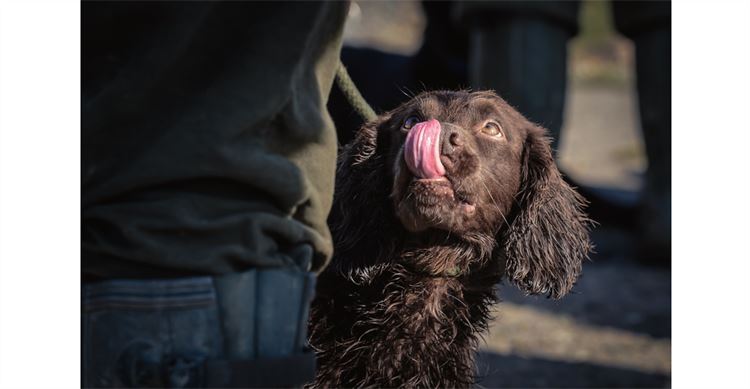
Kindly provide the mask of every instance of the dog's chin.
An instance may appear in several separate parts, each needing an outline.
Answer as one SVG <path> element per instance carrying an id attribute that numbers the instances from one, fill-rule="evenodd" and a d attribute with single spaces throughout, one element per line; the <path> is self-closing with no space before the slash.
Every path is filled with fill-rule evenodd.
<path id="1" fill-rule="evenodd" d="M 413 178 L 404 191 L 396 207 L 396 213 L 403 226 L 410 232 L 420 232 L 432 228 L 458 233 L 464 232 L 467 221 L 473 217 L 476 211 L 476 206 L 464 196 L 456 193 L 451 182 L 446 177 L 431 179 L 425 179 Z"/>

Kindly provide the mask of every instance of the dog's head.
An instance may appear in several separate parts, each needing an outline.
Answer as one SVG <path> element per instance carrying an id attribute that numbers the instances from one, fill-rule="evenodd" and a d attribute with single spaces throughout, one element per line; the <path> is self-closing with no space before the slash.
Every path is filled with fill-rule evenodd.
<path id="1" fill-rule="evenodd" d="M 332 217 L 337 250 L 348 251 L 355 248 L 369 252 L 390 252 L 396 242 L 419 241 L 440 245 L 452 239 L 477 246 L 490 246 L 488 257 L 495 258 L 510 279 L 528 292 L 560 297 L 570 290 L 590 249 L 586 218 L 582 211 L 583 199 L 562 180 L 554 162 L 545 130 L 531 123 L 493 92 L 459 92 L 441 91 L 423 93 L 363 127 L 351 144 L 344 148 L 340 160 L 335 207 Z M 475 258 L 483 262 L 489 258 Z"/>

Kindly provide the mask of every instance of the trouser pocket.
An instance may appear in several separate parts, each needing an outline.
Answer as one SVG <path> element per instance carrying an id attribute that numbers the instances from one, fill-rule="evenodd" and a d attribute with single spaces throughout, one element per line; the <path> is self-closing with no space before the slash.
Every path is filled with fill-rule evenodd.
<path id="1" fill-rule="evenodd" d="M 314 377 L 314 355 L 307 349 L 306 334 L 309 305 L 313 297 L 315 282 L 314 274 L 295 267 L 267 269 L 252 269 L 244 272 L 212 277 L 201 277 L 165 280 L 112 280 L 84 285 L 82 293 L 82 374 L 84 387 L 258 387 L 298 386 Z"/>
<path id="2" fill-rule="evenodd" d="M 200 369 L 196 368 L 206 360 L 220 357 L 223 352 L 223 339 L 215 290 L 210 276 L 171 280 L 114 280 L 84 285 L 82 293 L 82 369 L 83 387 L 179 387 L 200 386 Z"/>

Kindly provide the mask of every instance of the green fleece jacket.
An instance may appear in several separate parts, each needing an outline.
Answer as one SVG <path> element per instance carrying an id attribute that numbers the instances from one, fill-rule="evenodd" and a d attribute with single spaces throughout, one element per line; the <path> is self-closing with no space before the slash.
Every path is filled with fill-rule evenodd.
<path id="1" fill-rule="evenodd" d="M 321 270 L 333 252 L 326 220 L 332 201 L 336 153 L 335 128 L 325 108 L 340 54 L 342 31 L 349 3 L 273 2 L 182 3 L 82 2 L 82 274 L 85 280 L 131 277 L 164 277 L 235 272 L 252 267 L 288 266 L 296 256 L 289 254 L 306 242 L 314 248 L 313 270 Z"/>

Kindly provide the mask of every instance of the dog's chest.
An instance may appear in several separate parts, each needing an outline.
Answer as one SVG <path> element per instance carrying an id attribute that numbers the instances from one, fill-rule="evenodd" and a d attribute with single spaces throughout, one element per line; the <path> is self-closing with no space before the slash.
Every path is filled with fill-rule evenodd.
<path id="1" fill-rule="evenodd" d="M 473 368 L 472 364 L 475 341 L 478 335 L 477 330 L 483 328 L 483 317 L 470 309 L 474 301 L 468 301 L 460 282 L 454 279 L 429 278 L 420 280 L 396 280 L 385 285 L 380 295 L 368 301 L 359 301 L 351 306 L 357 317 L 351 328 L 351 336 L 346 343 L 360 350 L 354 358 L 359 360 L 361 368 L 372 371 L 366 375 L 374 378 L 379 375 L 383 380 L 376 383 L 386 385 L 398 384 L 392 378 L 397 377 L 420 380 L 419 386 L 439 384 L 446 377 L 469 378 Z"/>

